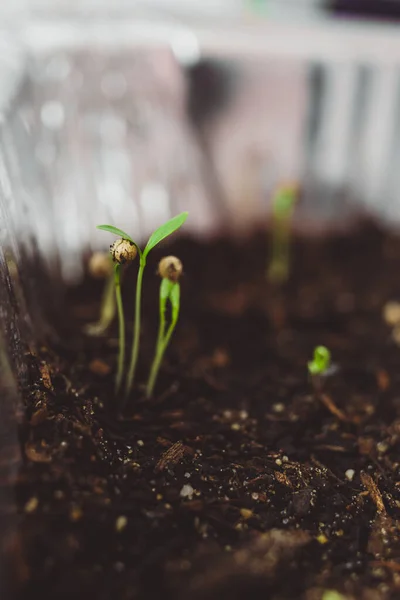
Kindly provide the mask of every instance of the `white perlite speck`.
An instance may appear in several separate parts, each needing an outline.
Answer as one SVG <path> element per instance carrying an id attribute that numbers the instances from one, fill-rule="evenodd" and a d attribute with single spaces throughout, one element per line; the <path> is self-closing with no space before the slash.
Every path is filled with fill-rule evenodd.
<path id="1" fill-rule="evenodd" d="M 355 473 L 356 472 L 352 469 L 348 469 L 345 473 L 345 477 L 350 481 L 352 481 L 354 477 Z"/>
<path id="2" fill-rule="evenodd" d="M 184 484 L 180 492 L 180 496 L 184 498 L 187 497 L 190 499 L 191 499 L 194 493 L 194 491 L 193 487 L 189 484 Z"/>

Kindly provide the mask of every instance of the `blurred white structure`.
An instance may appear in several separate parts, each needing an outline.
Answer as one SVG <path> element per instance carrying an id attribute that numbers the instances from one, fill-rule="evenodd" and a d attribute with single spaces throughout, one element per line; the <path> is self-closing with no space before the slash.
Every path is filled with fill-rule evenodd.
<path id="1" fill-rule="evenodd" d="M 322 2 L 302 0 L 274 2 L 216 0 L 197 3 L 182 0 L 106 1 L 22 0 L 4 13 L 1 61 L 2 91 L 0 137 L 0 204 L 8 222 L 9 240 L 3 227 L 2 245 L 13 248 L 15 256 L 38 249 L 50 267 L 60 262 L 63 276 L 70 280 L 82 275 L 82 254 L 107 244 L 94 226 L 102 221 L 120 225 L 142 238 L 166 217 L 186 208 L 190 213 L 187 231 L 207 234 L 225 226 L 239 232 L 266 221 L 271 190 L 282 180 L 300 179 L 305 194 L 299 212 L 299 224 L 309 228 L 346 220 L 356 204 L 391 223 L 400 222 L 399 153 L 400 27 L 333 20 L 321 11 Z M 213 79 L 203 90 L 187 72 L 206 59 Z M 201 121 L 192 121 L 188 107 L 198 95 L 205 96 Z M 216 108 L 206 98 L 215 92 L 224 98 Z"/>

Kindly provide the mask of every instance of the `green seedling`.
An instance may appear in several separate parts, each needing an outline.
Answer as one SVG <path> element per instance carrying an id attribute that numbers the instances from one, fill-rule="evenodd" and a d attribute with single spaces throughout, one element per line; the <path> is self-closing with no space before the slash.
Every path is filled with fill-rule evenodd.
<path id="1" fill-rule="evenodd" d="M 331 366 L 331 354 L 329 350 L 324 346 L 318 346 L 314 349 L 313 360 L 308 362 L 308 368 L 309 372 L 312 377 L 325 375 L 329 370 Z"/>
<path id="2" fill-rule="evenodd" d="M 167 256 L 162 259 L 159 264 L 158 272 L 162 279 L 160 284 L 159 303 L 159 328 L 155 354 L 150 373 L 146 389 L 146 397 L 149 398 L 153 395 L 154 388 L 162 360 L 169 343 L 178 320 L 180 307 L 180 288 L 179 279 L 182 273 L 183 269 L 181 261 L 177 257 L 171 256 Z M 168 300 L 171 306 L 171 320 L 167 332 L 165 332 L 166 324 L 166 311 Z"/>
<path id="3" fill-rule="evenodd" d="M 118 314 L 119 332 L 119 344 L 118 363 L 116 381 L 116 393 L 119 392 L 122 384 L 125 360 L 125 320 L 122 300 L 121 287 L 121 270 L 123 265 L 133 261 L 137 255 L 137 249 L 132 241 L 122 238 L 115 241 L 110 247 L 110 252 L 115 263 L 114 268 L 114 275 L 115 295 Z"/>
<path id="4" fill-rule="evenodd" d="M 290 267 L 290 248 L 292 220 L 297 197 L 297 186 L 292 184 L 287 184 L 281 186 L 277 189 L 273 198 L 272 207 L 272 228 L 271 257 L 269 266 L 267 272 L 267 276 L 270 281 L 274 283 L 283 283 L 288 279 Z"/>
<path id="5" fill-rule="evenodd" d="M 308 362 L 308 369 L 316 398 L 320 401 L 329 412 L 341 421 L 345 422 L 349 421 L 348 416 L 335 403 L 328 393 L 324 393 L 324 388 L 327 377 L 333 375 L 337 370 L 336 366 L 331 364 L 331 352 L 324 346 L 318 346 L 314 349 L 313 360 Z"/>
<path id="6" fill-rule="evenodd" d="M 335 590 L 325 590 L 323 593 L 321 600 L 347 600 L 348 597 L 343 595 L 337 591 Z"/>
<path id="7" fill-rule="evenodd" d="M 85 325 L 85 331 L 88 335 L 95 336 L 100 336 L 106 331 L 114 319 L 116 314 L 116 302 L 114 282 L 114 272 L 112 259 L 108 253 L 96 252 L 91 257 L 89 261 L 88 268 L 90 275 L 96 279 L 106 279 L 100 307 L 100 313 L 98 321 Z"/>
<path id="8" fill-rule="evenodd" d="M 187 219 L 188 213 L 184 212 L 166 222 L 153 232 L 148 241 L 143 251 L 140 248 L 136 242 L 126 233 L 120 229 L 110 225 L 99 225 L 98 229 L 112 233 L 120 237 L 134 245 L 139 256 L 139 266 L 137 278 L 134 323 L 134 331 L 130 363 L 125 386 L 125 399 L 129 394 L 133 385 L 139 352 L 140 338 L 141 305 L 142 287 L 143 276 L 149 252 L 163 240 L 180 228 Z"/>

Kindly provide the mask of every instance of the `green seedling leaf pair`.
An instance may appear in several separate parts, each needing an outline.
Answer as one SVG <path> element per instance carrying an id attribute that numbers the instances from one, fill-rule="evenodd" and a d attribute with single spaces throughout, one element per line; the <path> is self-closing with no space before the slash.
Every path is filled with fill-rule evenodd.
<path id="1" fill-rule="evenodd" d="M 324 346 L 317 346 L 314 350 L 313 360 L 308 362 L 308 369 L 311 376 L 322 376 L 326 374 L 330 370 L 331 366 L 331 354 L 329 350 Z"/>
<path id="2" fill-rule="evenodd" d="M 146 258 L 149 252 L 163 240 L 181 227 L 187 219 L 188 214 L 187 212 L 183 212 L 169 220 L 154 231 L 151 235 L 142 253 L 140 248 L 132 238 L 132 237 L 121 229 L 110 225 L 101 225 L 97 226 L 98 229 L 109 232 L 123 239 L 130 241 L 136 248 L 140 257 Z"/>
<path id="3" fill-rule="evenodd" d="M 125 354 L 125 325 L 121 294 L 120 276 L 121 270 L 121 263 L 128 261 L 137 253 L 139 256 L 139 266 L 137 278 L 134 324 L 134 331 L 131 356 L 125 387 L 125 399 L 128 397 L 133 385 L 139 352 L 140 338 L 141 314 L 142 280 L 147 259 L 149 252 L 163 240 L 180 228 L 187 219 L 188 213 L 183 212 L 165 223 L 152 233 L 143 251 L 130 235 L 121 229 L 110 225 L 98 225 L 98 229 L 111 233 L 121 238 L 120 242 L 125 240 L 135 247 L 136 253 L 132 252 L 132 246 L 126 250 L 121 251 L 120 247 L 115 248 L 115 243 L 112 248 L 114 258 L 117 262 L 114 272 L 114 277 L 119 323 L 119 348 L 118 367 L 116 381 L 116 387 L 117 393 L 121 389 L 124 372 Z"/>

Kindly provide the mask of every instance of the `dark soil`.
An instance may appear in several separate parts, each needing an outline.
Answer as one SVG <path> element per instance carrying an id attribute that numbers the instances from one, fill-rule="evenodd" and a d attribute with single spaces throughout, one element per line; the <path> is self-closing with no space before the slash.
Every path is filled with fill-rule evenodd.
<path id="1" fill-rule="evenodd" d="M 366 224 L 354 236 L 295 242 L 293 271 L 290 282 L 278 291 L 264 280 L 267 249 L 264 233 L 236 244 L 224 239 L 207 245 L 187 240 L 167 248 L 184 261 L 181 319 L 166 358 L 154 401 L 144 401 L 142 386 L 148 376 L 157 326 L 157 252 L 152 256 L 145 279 L 142 353 L 137 386 L 127 408 L 125 421 L 118 420 L 112 383 L 117 351 L 116 328 L 99 339 L 82 334 L 84 324 L 97 318 L 101 284 L 87 279 L 82 287 L 68 291 L 68 311 L 57 325 L 59 337 L 29 353 L 31 383 L 26 395 L 26 424 L 20 429 L 24 460 L 15 491 L 21 517 L 17 531 L 10 534 L 8 545 L 19 598 L 129 599 L 134 598 L 190 599 L 321 599 L 328 589 L 366 600 L 400 597 L 400 350 L 381 314 L 386 301 L 400 299 L 400 241 Z M 322 392 L 315 391 L 305 367 L 318 343 L 329 347 L 338 370 L 326 379 Z M 124 291 L 128 315 L 132 312 L 135 266 L 125 276 Z"/>

